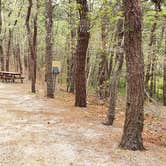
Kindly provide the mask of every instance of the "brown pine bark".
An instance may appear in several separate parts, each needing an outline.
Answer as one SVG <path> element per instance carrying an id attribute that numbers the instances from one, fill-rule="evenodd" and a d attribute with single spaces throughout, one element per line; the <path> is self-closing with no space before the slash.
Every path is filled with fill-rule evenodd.
<path id="1" fill-rule="evenodd" d="M 127 90 L 126 117 L 124 126 L 123 135 L 121 140 L 120 147 L 131 150 L 144 150 L 143 143 L 142 133 L 143 129 L 144 115 L 144 62 L 142 50 L 142 22 L 141 1 L 139 0 L 123 0 L 125 20 L 125 30 L 124 45 L 126 57 L 127 83 Z"/>
<path id="2" fill-rule="evenodd" d="M 46 53 L 45 57 L 46 69 L 46 74 L 47 90 L 47 97 L 50 98 L 54 98 L 54 91 L 53 82 L 52 65 L 52 31 L 53 23 L 52 19 L 53 11 L 52 0 L 46 0 L 45 3 L 46 20 L 45 24 L 46 28 Z"/>
<path id="3" fill-rule="evenodd" d="M 88 18 L 88 7 L 87 0 L 77 0 L 78 7 L 80 19 L 78 29 L 78 36 L 76 52 L 76 57 L 75 76 L 75 83 L 76 89 L 75 102 L 75 106 L 82 107 L 86 107 L 87 104 L 86 99 L 86 74 L 85 70 L 86 62 L 86 55 L 88 47 L 90 35 L 89 29 L 90 27 L 90 22 Z"/>

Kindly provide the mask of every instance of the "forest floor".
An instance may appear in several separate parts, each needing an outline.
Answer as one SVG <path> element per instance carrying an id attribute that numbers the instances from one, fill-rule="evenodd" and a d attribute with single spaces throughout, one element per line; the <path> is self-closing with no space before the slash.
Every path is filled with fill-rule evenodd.
<path id="1" fill-rule="evenodd" d="M 0 83 L 0 166 L 165 166 L 166 162 L 166 108 L 159 106 L 150 104 L 146 105 L 145 114 L 144 143 L 147 150 L 143 152 L 134 152 L 123 150 L 118 147 L 121 138 L 124 119 L 125 109 L 124 107 L 125 103 L 123 99 L 119 99 L 115 123 L 113 127 L 104 126 L 102 123 L 105 119 L 107 110 L 105 104 L 94 98 L 89 98 L 88 108 L 84 109 L 75 108 L 73 102 L 74 96 L 63 91 L 62 89 L 57 92 L 55 99 L 47 99 L 41 96 L 43 95 L 35 95 L 28 92 L 25 89 L 29 88 L 29 84 L 6 84 Z"/>

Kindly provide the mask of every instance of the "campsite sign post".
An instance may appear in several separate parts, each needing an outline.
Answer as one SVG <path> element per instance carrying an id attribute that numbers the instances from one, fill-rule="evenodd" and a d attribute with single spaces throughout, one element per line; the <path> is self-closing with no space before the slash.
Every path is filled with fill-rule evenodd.
<path id="1" fill-rule="evenodd" d="M 52 64 L 53 80 L 53 85 L 54 91 L 55 93 L 55 89 L 57 80 L 57 76 L 61 71 L 61 62 L 59 61 L 53 61 Z"/>

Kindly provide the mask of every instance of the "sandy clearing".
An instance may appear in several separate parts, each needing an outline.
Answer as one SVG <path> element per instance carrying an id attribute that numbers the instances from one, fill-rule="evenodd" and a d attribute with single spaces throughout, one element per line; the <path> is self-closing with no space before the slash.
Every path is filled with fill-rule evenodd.
<path id="1" fill-rule="evenodd" d="M 165 157 L 166 151 L 165 147 L 159 146 L 146 142 L 145 145 L 148 151 L 142 152 L 135 152 L 125 151 L 118 148 L 118 144 L 120 140 L 122 129 L 117 127 L 106 127 L 102 125 L 100 121 L 90 120 L 86 118 L 86 111 L 82 112 L 80 109 L 74 110 L 70 107 L 56 105 L 53 100 L 48 101 L 47 99 L 38 97 L 29 93 L 22 91 L 22 85 L 18 84 L 0 84 L 0 112 L 1 110 L 0 119 L 0 166 L 79 166 L 164 166 L 166 162 L 166 158 Z"/>

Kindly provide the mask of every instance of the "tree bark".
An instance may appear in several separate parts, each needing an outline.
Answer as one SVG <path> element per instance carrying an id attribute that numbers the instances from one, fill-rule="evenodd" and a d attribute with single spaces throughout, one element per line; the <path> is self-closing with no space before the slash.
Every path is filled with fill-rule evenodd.
<path id="1" fill-rule="evenodd" d="M 150 93 L 151 98 L 153 95 L 154 81 L 154 77 L 156 65 L 156 51 L 155 53 L 156 47 L 156 34 L 157 24 L 155 21 L 152 26 L 150 38 L 149 47 L 150 47 L 149 49 L 148 58 L 148 62 L 146 70 L 145 79 L 145 88 L 146 92 Z M 155 6 L 155 12 L 156 10 L 155 20 L 158 20 L 158 9 L 156 5 Z M 149 84 L 148 86 L 149 80 L 150 82 L 151 80 L 150 85 L 151 83 L 150 88 L 149 90 Z"/>
<path id="2" fill-rule="evenodd" d="M 163 72 L 163 105 L 166 106 L 166 35 L 165 35 L 165 57 L 164 57 L 164 72 Z M 166 34 L 166 33 L 165 33 Z"/>
<path id="3" fill-rule="evenodd" d="M 71 31 L 71 51 L 70 66 L 71 64 L 70 71 L 70 82 L 69 91 L 70 93 L 74 93 L 75 89 L 75 84 L 74 80 L 75 72 L 75 46 L 76 48 L 75 44 L 76 32 L 75 31 L 77 30 L 73 29 Z"/>
<path id="4" fill-rule="evenodd" d="M 154 44 L 153 50 L 154 48 L 153 53 L 152 57 L 153 56 L 151 67 L 151 72 L 150 76 L 151 76 L 150 83 L 150 87 L 149 94 L 150 92 L 150 97 L 153 97 L 156 93 L 156 85 L 155 87 L 156 83 L 156 73 L 157 61 L 156 63 L 157 59 L 155 49 L 156 44 L 155 46 Z"/>
<path id="5" fill-rule="evenodd" d="M 52 19 L 53 11 L 52 0 L 46 0 L 45 3 L 46 20 L 45 24 L 46 28 L 46 54 L 45 58 L 46 68 L 46 74 L 47 90 L 47 97 L 50 98 L 54 98 L 54 92 L 53 81 L 52 64 L 52 31 L 53 23 Z"/>
<path id="6" fill-rule="evenodd" d="M 150 51 L 148 55 L 148 61 L 145 77 L 145 88 L 148 93 L 149 91 L 149 89 L 148 84 L 151 77 L 152 62 L 151 48 L 152 49 L 154 49 L 153 44 L 154 46 L 155 38 L 155 33 L 157 26 L 157 25 L 155 22 L 152 27 L 150 39 L 149 48 L 150 46 Z"/>
<path id="7" fill-rule="evenodd" d="M 82 107 L 86 107 L 87 104 L 86 99 L 86 74 L 85 70 L 86 62 L 86 55 L 88 47 L 90 35 L 89 29 L 90 27 L 90 22 L 88 18 L 88 7 L 87 0 L 77 0 L 78 8 L 79 12 L 80 20 L 78 28 L 78 38 L 76 52 L 76 60 L 75 81 L 76 91 L 75 102 L 75 106 Z"/>
<path id="8" fill-rule="evenodd" d="M 107 125 L 113 125 L 113 124 L 115 117 L 116 99 L 117 101 L 118 85 L 122 68 L 123 64 L 124 57 L 123 44 L 123 20 L 121 19 L 119 19 L 117 25 L 117 42 L 118 40 L 116 51 L 116 55 L 115 66 L 112 73 L 112 79 L 110 89 L 110 96 L 109 101 L 110 99 L 109 106 L 107 117 L 108 121 L 104 124 Z"/>
<path id="9" fill-rule="evenodd" d="M 69 0 L 69 14 L 68 12 L 69 25 L 70 33 L 68 39 L 70 40 L 68 41 L 69 45 L 68 44 L 70 52 L 69 55 L 71 55 L 67 57 L 67 71 L 68 69 L 67 74 L 67 92 L 74 93 L 75 89 L 75 83 L 74 79 L 75 73 L 75 60 L 76 52 L 75 54 L 76 48 L 76 41 L 75 43 L 76 35 L 77 32 L 75 31 L 78 30 L 74 27 L 75 23 L 75 19 L 74 21 L 75 15 L 75 10 L 73 13 L 73 9 L 72 6 L 73 0 Z"/>
<path id="10" fill-rule="evenodd" d="M 29 2 L 28 10 L 27 11 L 26 22 L 26 26 L 28 38 L 28 42 L 30 51 L 30 61 L 31 67 L 30 67 L 31 83 L 31 89 L 32 93 L 36 93 L 36 64 L 37 54 L 36 50 L 37 51 L 36 47 L 37 35 L 37 12 L 39 11 L 36 11 L 36 13 L 34 17 L 33 24 L 34 32 L 32 33 L 29 22 L 31 14 L 32 7 L 33 3 L 32 5 L 32 0 L 28 0 Z M 38 7 L 38 0 L 36 1 L 37 3 L 37 9 Z"/>
<path id="11" fill-rule="evenodd" d="M 102 99 L 108 97 L 107 95 L 107 91 L 108 87 L 107 87 L 108 71 L 108 66 L 107 49 L 107 21 L 108 21 L 105 17 L 107 16 L 103 16 L 101 24 L 101 30 L 102 46 L 102 52 L 101 54 L 99 66 L 98 79 L 99 95 L 100 99 Z"/>
<path id="12" fill-rule="evenodd" d="M 124 126 L 123 135 L 121 140 L 120 147 L 131 150 L 144 150 L 142 134 L 143 129 L 144 115 L 144 62 L 142 50 L 142 22 L 141 1 L 139 0 L 123 0 L 125 19 L 125 30 L 124 45 L 126 57 L 127 79 L 127 90 L 126 117 Z"/>
<path id="13" fill-rule="evenodd" d="M 31 59 L 33 63 L 31 64 L 33 64 L 32 69 L 32 92 L 34 92 L 35 94 L 36 90 L 36 76 L 37 72 L 36 74 L 37 70 L 36 72 L 37 68 L 37 39 L 38 29 L 37 25 L 38 15 L 38 6 L 39 8 L 38 4 L 38 0 L 36 0 L 36 10 L 33 22 L 33 26 L 34 30 L 33 35 L 33 46 L 34 52 L 33 56 L 31 53 Z"/>

